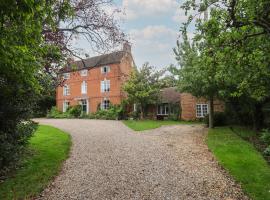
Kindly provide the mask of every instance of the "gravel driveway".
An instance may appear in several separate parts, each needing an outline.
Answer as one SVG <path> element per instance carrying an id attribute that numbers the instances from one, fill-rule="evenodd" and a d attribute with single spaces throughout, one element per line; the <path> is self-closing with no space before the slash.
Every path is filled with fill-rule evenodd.
<path id="1" fill-rule="evenodd" d="M 82 199 L 122 199 L 127 200 L 132 199 L 136 199 L 140 200 L 145 199 L 188 200 L 192 199 L 205 200 L 218 200 L 247 199 L 242 193 L 240 187 L 219 167 L 203 141 L 203 127 L 199 125 L 194 126 L 188 125 L 166 126 L 156 129 L 140 132 L 135 132 L 131 130 L 119 121 L 86 120 L 68 119 L 38 119 L 40 123 L 54 126 L 63 130 L 71 134 L 73 142 L 70 158 L 66 161 L 60 174 L 41 195 L 40 199 L 52 199 L 57 200 Z"/>

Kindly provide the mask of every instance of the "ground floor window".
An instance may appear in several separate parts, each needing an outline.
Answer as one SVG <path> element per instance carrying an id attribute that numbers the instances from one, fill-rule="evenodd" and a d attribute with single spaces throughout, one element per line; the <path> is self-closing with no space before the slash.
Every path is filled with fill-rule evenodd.
<path id="1" fill-rule="evenodd" d="M 104 99 L 101 103 L 101 110 L 105 110 L 109 109 L 110 105 L 110 101 L 108 99 Z"/>
<path id="2" fill-rule="evenodd" d="M 162 105 L 158 105 L 157 112 L 158 115 L 168 115 L 169 113 L 169 109 L 168 104 L 160 104 Z"/>
<path id="3" fill-rule="evenodd" d="M 63 112 L 66 112 L 70 104 L 70 102 L 64 101 L 63 104 Z"/>
<path id="4" fill-rule="evenodd" d="M 207 115 L 208 113 L 208 104 L 197 104 L 196 107 L 196 116 L 197 118 L 201 118 Z"/>
<path id="5" fill-rule="evenodd" d="M 83 99 L 82 101 L 81 99 L 82 112 L 84 113 L 88 113 L 88 104 L 87 100 Z"/>

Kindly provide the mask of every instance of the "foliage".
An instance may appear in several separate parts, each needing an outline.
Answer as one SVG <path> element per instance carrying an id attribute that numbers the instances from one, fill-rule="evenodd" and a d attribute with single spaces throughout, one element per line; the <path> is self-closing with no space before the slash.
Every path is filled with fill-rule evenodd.
<path id="1" fill-rule="evenodd" d="M 176 121 L 180 119 L 181 113 L 181 109 L 179 105 L 179 104 L 170 103 L 169 106 L 170 112 L 168 116 L 168 120 L 171 120 Z"/>
<path id="2" fill-rule="evenodd" d="M 69 118 L 70 116 L 68 112 L 61 112 L 56 108 L 58 107 L 53 106 L 55 107 L 52 107 L 50 111 L 47 113 L 47 117 L 50 118 Z"/>
<path id="3" fill-rule="evenodd" d="M 53 106 L 55 106 L 55 102 L 56 102 L 55 98 L 55 94 L 53 95 L 40 95 L 40 97 L 38 98 L 35 106 L 33 112 L 34 117 L 44 117 Z"/>
<path id="4" fill-rule="evenodd" d="M 18 156 L 17 151 L 22 144 L 19 140 L 29 133 L 21 132 L 17 129 L 18 125 L 27 120 L 31 117 L 35 108 L 41 114 L 52 105 L 46 105 L 48 99 L 42 99 L 43 94 L 48 95 L 47 85 L 51 83 L 50 79 L 56 80 L 56 74 L 61 66 L 65 64 L 64 60 L 68 57 L 78 55 L 71 48 L 72 38 L 77 37 L 81 35 L 86 36 L 92 45 L 101 50 L 109 45 L 114 46 L 123 40 L 123 35 L 119 28 L 113 14 L 109 16 L 102 6 L 111 5 L 111 1 L 104 0 L 88 1 L 81 0 L 75 1 L 70 0 L 58 1 L 60 0 L 52 1 L 43 0 L 35 1 L 24 1 L 11 0 L 0 2 L 0 64 L 1 68 L 0 73 L 0 134 L 1 142 L 7 140 L 9 145 L 5 145 L 1 143 L 1 157 L 6 159 L 12 150 L 14 156 L 9 156 L 10 159 Z M 4 165 L 1 160 L 0 170 Z M 2 153 L 8 153 L 4 156 Z"/>
<path id="5" fill-rule="evenodd" d="M 262 23 L 270 17 L 268 10 L 270 1 L 262 0 L 257 1 L 253 0 L 249 1 L 241 0 L 219 1 L 203 0 L 195 2 L 194 0 L 187 0 L 182 7 L 189 13 L 193 12 L 182 28 L 183 41 L 178 43 L 175 51 L 177 59 L 182 68 L 175 73 L 179 76 L 179 87 L 186 90 L 197 96 L 202 96 L 208 98 L 212 96 L 217 97 L 221 97 L 226 100 L 232 98 L 240 100 L 245 99 L 250 102 L 250 109 L 254 116 L 250 119 L 256 128 L 260 127 L 261 116 L 261 106 L 265 101 L 269 100 L 270 82 L 270 57 L 269 53 L 270 45 L 269 29 L 268 22 Z M 210 18 L 206 20 L 197 17 L 195 23 L 196 30 L 192 42 L 187 37 L 188 28 L 199 13 L 203 13 L 206 9 L 210 10 Z"/>
<path id="6" fill-rule="evenodd" d="M 95 113 L 90 114 L 89 117 L 89 118 L 93 119 L 97 119 L 114 120 L 118 120 L 122 118 L 123 118 L 124 109 L 122 105 L 111 105 L 109 109 L 107 110 L 99 110 Z"/>
<path id="7" fill-rule="evenodd" d="M 28 144 L 28 140 L 32 135 L 35 129 L 36 129 L 36 125 L 34 122 L 30 121 L 25 121 L 20 123 L 16 124 L 16 127 L 12 128 L 13 133 L 11 134 L 6 134 L 6 132 L 0 131 L 0 176 L 5 174 L 9 169 L 8 167 L 13 167 L 15 166 L 10 166 L 13 161 L 18 161 L 19 157 L 23 151 L 25 146 Z"/>
<path id="8" fill-rule="evenodd" d="M 136 131 L 140 131 L 152 129 L 158 128 L 164 125 L 173 125 L 190 124 L 197 124 L 200 122 L 192 122 L 184 121 L 180 121 L 160 120 L 126 120 L 122 122 L 130 128 Z"/>
<path id="9" fill-rule="evenodd" d="M 69 151 L 71 144 L 71 140 L 69 135 L 65 133 L 58 129 L 49 126 L 45 126 L 41 125 L 43 126 L 39 126 L 33 137 L 29 140 L 29 145 L 26 152 L 21 159 L 20 166 L 8 177 L 0 183 L 0 199 L 10 200 L 13 199 L 31 199 L 39 194 L 58 173 L 61 167 L 62 162 L 67 159 Z"/>
<path id="10" fill-rule="evenodd" d="M 260 153 L 256 151 L 254 147 L 248 142 L 242 139 L 234 133 L 233 133 L 229 127 L 223 127 L 221 128 L 210 129 L 207 138 L 207 143 L 209 148 L 213 153 L 219 162 L 225 169 L 229 171 L 232 176 L 241 184 L 241 188 L 249 195 L 251 199 L 258 200 L 262 200 L 269 199 L 270 197 L 269 189 L 270 185 L 270 168 L 268 164 L 264 159 Z"/>
<path id="11" fill-rule="evenodd" d="M 264 151 L 264 155 L 266 156 L 270 156 L 270 144 Z"/>
<path id="12" fill-rule="evenodd" d="M 223 126 L 227 124 L 227 118 L 226 113 L 222 112 L 215 112 L 213 116 L 213 120 L 214 126 Z M 208 125 L 209 125 L 209 118 L 207 114 L 204 118 L 204 123 Z"/>
<path id="13" fill-rule="evenodd" d="M 81 105 L 75 105 L 77 106 L 72 106 L 67 109 L 67 113 L 69 116 L 76 117 L 76 118 L 80 116 L 82 113 L 82 109 Z"/>
<path id="14" fill-rule="evenodd" d="M 133 119 L 134 120 L 138 120 L 140 116 L 140 114 L 139 110 L 135 110 L 137 111 L 133 111 L 129 113 L 129 117 Z"/>
<path id="15" fill-rule="evenodd" d="M 270 145 L 270 131 L 267 129 L 263 129 L 261 135 L 262 133 L 261 138 L 261 140 L 265 143 L 269 145 Z"/>
<path id="16" fill-rule="evenodd" d="M 141 115 L 140 117 L 143 118 L 146 111 L 146 106 L 150 104 L 155 104 L 158 100 L 161 87 L 160 80 L 159 82 L 161 75 L 165 72 L 161 71 L 154 71 L 154 67 L 151 66 L 147 63 L 145 63 L 140 70 L 138 70 L 134 69 L 128 81 L 124 84 L 123 89 L 127 94 L 128 96 L 128 102 L 132 104 L 136 104 L 140 107 Z"/>

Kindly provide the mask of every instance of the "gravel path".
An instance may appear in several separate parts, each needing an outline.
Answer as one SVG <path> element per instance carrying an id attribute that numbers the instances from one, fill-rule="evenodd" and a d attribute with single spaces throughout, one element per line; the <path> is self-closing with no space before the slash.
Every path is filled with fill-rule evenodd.
<path id="1" fill-rule="evenodd" d="M 39 199 L 53 200 L 86 199 L 121 199 L 125 200 L 134 199 L 140 200 L 145 199 L 188 200 L 192 199 L 205 200 L 226 200 L 247 199 L 242 193 L 240 187 L 219 167 L 203 141 L 203 127 L 199 125 L 194 126 L 188 125 L 166 126 L 156 129 L 140 132 L 135 132 L 126 127 L 122 122 L 118 121 L 87 120 L 65 119 L 57 120 L 55 119 L 39 119 L 38 121 L 43 124 L 48 124 L 59 128 L 71 134 L 73 142 L 70 158 L 66 161 L 60 174 L 51 184 L 48 188 L 44 190 Z"/>

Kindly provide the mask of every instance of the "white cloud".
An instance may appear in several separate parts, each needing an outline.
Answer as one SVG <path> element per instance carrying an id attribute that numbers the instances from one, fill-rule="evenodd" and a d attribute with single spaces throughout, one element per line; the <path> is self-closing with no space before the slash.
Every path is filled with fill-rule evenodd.
<path id="1" fill-rule="evenodd" d="M 142 16 L 157 16 L 167 14 L 169 13 L 177 7 L 175 6 L 179 6 L 179 5 L 176 0 L 123 0 L 122 5 L 123 8 L 125 13 L 125 18 L 128 20 L 132 20 Z"/>
<path id="2" fill-rule="evenodd" d="M 172 20 L 178 23 L 182 23 L 187 21 L 188 17 L 188 16 L 185 15 L 185 10 L 180 8 L 178 8 L 175 12 L 172 18 Z"/>
<path id="3" fill-rule="evenodd" d="M 176 44 L 177 35 L 177 31 L 162 25 L 157 26 L 148 26 L 142 29 L 136 29 L 130 30 L 129 34 L 131 39 L 131 41 L 133 48 L 133 54 L 136 62 L 139 67 L 145 62 L 149 60 L 152 65 L 159 67 L 164 67 L 168 65 L 168 60 L 175 61 L 171 58 L 173 57 L 173 53 L 172 49 Z"/>

